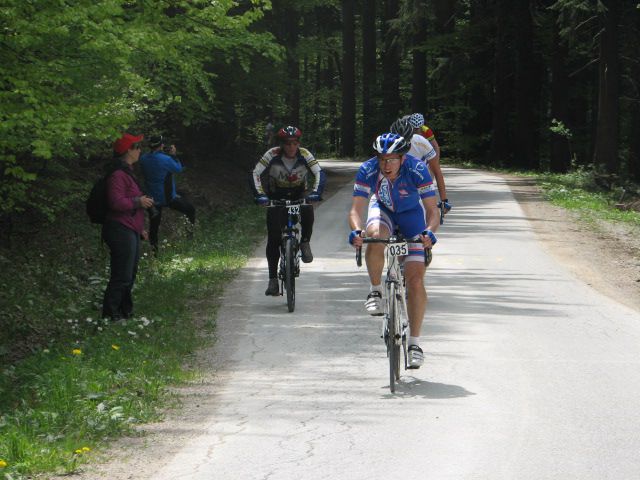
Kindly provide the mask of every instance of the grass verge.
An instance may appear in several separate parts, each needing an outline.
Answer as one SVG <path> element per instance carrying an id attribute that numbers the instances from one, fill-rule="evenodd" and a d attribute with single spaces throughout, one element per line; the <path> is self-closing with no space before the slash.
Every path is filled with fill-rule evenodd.
<path id="1" fill-rule="evenodd" d="M 165 243 L 158 259 L 145 254 L 141 260 L 134 296 L 136 317 L 124 324 L 114 325 L 93 319 L 90 315 L 106 284 L 106 274 L 89 276 L 90 281 L 83 283 L 81 275 L 75 275 L 70 282 L 48 282 L 43 279 L 53 274 L 65 277 L 70 275 L 67 270 L 49 271 L 43 263 L 29 263 L 26 276 L 7 301 L 30 315 L 47 315 L 39 305 L 49 305 L 50 321 L 61 322 L 64 327 L 57 328 L 55 339 L 21 360 L 3 365 L 0 371 L 0 478 L 14 480 L 44 472 L 69 473 L 74 471 L 108 440 L 131 432 L 135 425 L 157 419 L 160 410 L 173 400 L 166 386 L 186 381 L 190 376 L 184 362 L 203 342 L 199 330 L 214 326 L 215 301 L 205 319 L 195 317 L 189 306 L 193 300 L 215 298 L 246 260 L 256 242 L 264 233 L 264 212 L 256 207 L 247 207 L 213 218 L 201 219 L 193 241 L 180 240 L 180 235 L 173 236 L 175 244 Z M 42 301 L 22 304 L 24 289 L 30 283 L 34 285 L 33 297 L 40 296 Z M 93 297 L 93 303 L 73 298 L 69 291 L 76 291 L 76 295 Z M 75 283 L 82 283 L 82 288 L 73 290 Z M 4 276 L 0 281 L 8 284 L 10 280 Z M 53 289 L 45 295 L 46 287 Z"/>
<path id="2" fill-rule="evenodd" d="M 519 171 L 489 167 L 471 162 L 456 162 L 449 165 L 461 168 L 476 168 L 530 178 L 534 179 L 545 197 L 553 204 L 578 213 L 580 219 L 592 225 L 598 221 L 619 222 L 635 229 L 640 229 L 640 212 L 632 210 L 620 210 L 615 207 L 624 193 L 621 187 L 609 188 L 605 189 L 598 185 L 597 177 L 594 171 L 586 168 L 579 168 L 568 173 L 561 174 Z"/>

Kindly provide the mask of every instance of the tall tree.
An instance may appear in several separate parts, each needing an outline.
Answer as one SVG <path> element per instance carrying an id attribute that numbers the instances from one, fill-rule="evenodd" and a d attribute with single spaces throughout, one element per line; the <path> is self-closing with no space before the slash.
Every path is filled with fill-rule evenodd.
<path id="1" fill-rule="evenodd" d="M 515 113 L 514 136 L 514 160 L 518 166 L 528 169 L 538 168 L 536 133 L 538 128 L 535 113 L 538 107 L 540 89 L 537 84 L 537 76 L 533 48 L 533 26 L 531 14 L 531 10 L 534 6 L 534 0 L 516 0 L 513 6 L 513 13 L 515 25 L 515 53 L 516 57 L 515 72 Z"/>
<path id="2" fill-rule="evenodd" d="M 362 32 L 362 116 L 363 120 L 362 125 L 362 146 L 363 150 L 368 151 L 376 131 L 375 113 L 376 73 L 377 56 L 376 51 L 376 0 L 362 0 L 361 26 Z"/>
<path id="3" fill-rule="evenodd" d="M 494 55 L 494 84 L 492 125 L 490 155 L 491 163 L 504 164 L 510 155 L 509 128 L 510 93 L 509 95 L 511 73 L 509 60 L 510 54 L 510 43 L 509 29 L 511 1 L 507 0 L 496 0 L 496 10 L 495 14 L 496 22 L 495 50 Z"/>
<path id="4" fill-rule="evenodd" d="M 569 100 L 569 79 L 567 69 L 568 46 L 567 40 L 560 35 L 559 19 L 553 14 L 552 19 L 553 25 L 551 63 L 551 119 L 561 122 L 564 126 L 568 126 Z M 554 172 L 566 172 L 570 167 L 569 131 L 560 130 L 551 135 L 550 158 L 550 170 Z"/>
<path id="5" fill-rule="evenodd" d="M 287 123 L 299 125 L 300 121 L 300 67 L 297 48 L 299 33 L 299 26 L 300 16 L 299 11 L 295 8 L 290 7 L 285 9 L 284 15 L 282 16 L 284 23 L 284 35 L 286 51 L 286 59 L 287 71 L 285 77 L 287 80 L 287 103 L 289 108 L 288 113 L 289 119 Z"/>
<path id="6" fill-rule="evenodd" d="M 355 96 L 355 8 L 353 0 L 342 0 L 342 46 L 343 50 L 342 61 L 342 104 L 341 127 L 341 155 L 346 156 L 353 156 L 355 152 L 355 111 L 356 107 Z"/>
<path id="7" fill-rule="evenodd" d="M 384 118 L 381 118 L 382 124 L 377 127 L 384 129 L 399 115 L 401 104 L 401 100 L 399 91 L 400 81 L 400 50 L 399 37 L 393 21 L 397 19 L 399 12 L 399 0 L 384 0 L 383 32 L 384 40 L 382 63 L 383 82 L 382 85 L 382 98 L 383 104 L 381 108 L 384 113 Z"/>
<path id="8" fill-rule="evenodd" d="M 427 55 L 424 48 L 427 42 L 427 25 L 428 27 L 427 14 L 428 8 L 426 0 L 416 0 L 414 10 L 414 25 L 412 55 L 412 85 L 411 108 L 412 112 L 425 112 L 427 108 Z"/>
<path id="9" fill-rule="evenodd" d="M 594 158 L 596 164 L 609 173 L 615 173 L 619 170 L 618 147 L 619 123 L 619 105 L 618 101 L 619 87 L 618 21 L 619 0 L 600 0 L 605 8 L 600 13 L 602 28 L 599 45 L 599 72 L 598 109 L 596 139 Z"/>

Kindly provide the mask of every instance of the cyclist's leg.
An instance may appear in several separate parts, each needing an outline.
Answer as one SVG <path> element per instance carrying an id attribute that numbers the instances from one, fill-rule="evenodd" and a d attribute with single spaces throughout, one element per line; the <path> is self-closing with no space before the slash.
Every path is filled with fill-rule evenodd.
<path id="1" fill-rule="evenodd" d="M 405 259 L 404 272 L 408 295 L 407 306 L 407 313 L 409 318 L 410 332 L 408 343 L 409 347 L 409 362 L 411 367 L 416 368 L 422 364 L 422 351 L 419 347 L 419 340 L 427 303 L 427 295 L 424 285 L 424 276 L 426 269 L 424 261 L 425 257 L 424 248 L 419 238 L 420 233 L 426 228 L 424 210 L 420 206 L 410 211 L 404 212 L 395 217 L 401 232 L 406 238 L 414 240 L 409 242 L 409 254 Z"/>
<path id="2" fill-rule="evenodd" d="M 282 214 L 286 210 L 282 207 L 273 207 L 267 209 L 267 227 L 268 233 L 266 251 L 266 257 L 268 262 L 269 278 L 269 283 L 265 295 L 277 295 L 279 291 L 277 280 L 278 265 L 280 256 L 281 233 L 282 227 L 282 217 L 286 223 L 286 216 Z"/>
<path id="3" fill-rule="evenodd" d="M 305 263 L 309 263 L 313 260 L 313 256 L 309 242 L 312 234 L 314 219 L 314 210 L 312 205 L 301 205 L 301 242 L 300 246 L 302 261 Z"/>
<path id="4" fill-rule="evenodd" d="M 384 265 L 384 244 L 368 244 L 365 255 L 365 259 L 371 284 L 369 293 L 365 302 L 365 308 L 370 315 L 384 315 L 383 301 L 382 272 Z M 388 238 L 394 227 L 393 222 L 387 213 L 381 210 L 374 195 L 370 201 L 366 226 L 366 236 L 373 238 Z"/>
<path id="5" fill-rule="evenodd" d="M 390 234 L 394 231 L 395 225 L 392 218 L 386 211 L 381 209 L 376 197 L 372 196 L 369 205 L 366 226 L 366 236 L 370 238 L 389 238 Z M 381 279 L 384 266 L 384 244 L 368 244 L 366 250 L 365 257 L 367 268 L 372 286 L 381 285 Z"/>
<path id="6" fill-rule="evenodd" d="M 301 205 L 301 241 L 306 242 L 310 241 L 312 235 L 314 220 L 314 212 L 313 205 Z"/>

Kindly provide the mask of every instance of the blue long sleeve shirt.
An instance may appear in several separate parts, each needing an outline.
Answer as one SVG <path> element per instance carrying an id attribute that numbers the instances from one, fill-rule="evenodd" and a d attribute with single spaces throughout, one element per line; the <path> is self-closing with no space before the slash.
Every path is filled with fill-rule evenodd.
<path id="1" fill-rule="evenodd" d="M 184 168 L 178 160 L 160 151 L 154 151 L 142 155 L 140 159 L 140 165 L 145 179 L 146 193 L 154 198 L 156 205 L 161 206 L 166 206 L 176 195 L 175 179 L 173 178 L 173 174 L 182 172 Z"/>

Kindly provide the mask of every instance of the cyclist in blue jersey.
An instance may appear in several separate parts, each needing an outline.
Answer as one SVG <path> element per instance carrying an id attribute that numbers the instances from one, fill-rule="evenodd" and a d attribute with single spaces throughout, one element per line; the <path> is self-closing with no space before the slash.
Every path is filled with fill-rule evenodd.
<path id="1" fill-rule="evenodd" d="M 440 224 L 433 182 L 425 163 L 407 154 L 411 145 L 404 137 L 390 132 L 377 137 L 373 145 L 377 155 L 362 164 L 356 176 L 349 219 L 351 230 L 348 241 L 355 247 L 362 247 L 362 234 L 372 238 L 389 238 L 396 228 L 409 240 L 409 254 L 403 262 L 408 295 L 407 303 L 410 332 L 408 343 L 409 364 L 413 368 L 419 368 L 423 362 L 423 352 L 419 345 L 420 332 L 427 303 L 427 296 L 424 286 L 425 262 L 425 248 L 431 248 L 437 241 L 435 232 Z M 382 291 L 382 273 L 384 266 L 384 244 L 367 244 L 365 259 L 371 284 L 365 305 L 367 312 L 372 315 L 383 315 Z M 364 226 L 362 221 L 365 210 L 368 214 Z"/>

